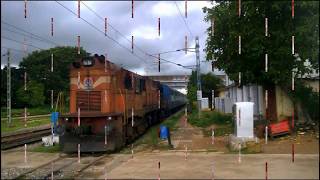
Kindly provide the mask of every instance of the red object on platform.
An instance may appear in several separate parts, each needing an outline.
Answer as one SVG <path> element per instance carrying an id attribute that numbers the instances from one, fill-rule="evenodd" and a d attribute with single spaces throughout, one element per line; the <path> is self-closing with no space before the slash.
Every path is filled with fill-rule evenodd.
<path id="1" fill-rule="evenodd" d="M 275 136 L 284 134 L 288 134 L 290 133 L 290 129 L 289 122 L 288 120 L 282 120 L 282 121 L 275 123 L 270 124 L 269 127 L 269 132 L 270 136 Z"/>

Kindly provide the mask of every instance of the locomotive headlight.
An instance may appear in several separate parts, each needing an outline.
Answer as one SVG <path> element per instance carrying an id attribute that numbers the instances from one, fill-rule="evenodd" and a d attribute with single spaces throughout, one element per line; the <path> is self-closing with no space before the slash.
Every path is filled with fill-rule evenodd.
<path id="1" fill-rule="evenodd" d="M 83 59 L 83 65 L 86 66 L 92 66 L 93 64 L 93 59 L 89 58 L 85 58 L 87 59 Z"/>

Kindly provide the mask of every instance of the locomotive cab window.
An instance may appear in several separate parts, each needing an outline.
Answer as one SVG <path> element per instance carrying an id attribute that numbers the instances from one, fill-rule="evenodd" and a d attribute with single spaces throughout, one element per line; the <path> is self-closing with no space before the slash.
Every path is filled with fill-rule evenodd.
<path id="1" fill-rule="evenodd" d="M 126 89 L 132 89 L 132 79 L 130 75 L 128 74 L 127 73 L 124 79 L 124 84 Z"/>
<path id="2" fill-rule="evenodd" d="M 94 64 L 94 59 L 92 58 L 86 58 L 82 60 L 82 64 L 85 66 L 93 66 Z"/>

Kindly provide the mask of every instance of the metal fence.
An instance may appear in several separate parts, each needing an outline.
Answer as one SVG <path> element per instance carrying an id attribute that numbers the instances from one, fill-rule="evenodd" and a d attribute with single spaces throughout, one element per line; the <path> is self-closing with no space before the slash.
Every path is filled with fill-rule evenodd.
<path id="1" fill-rule="evenodd" d="M 214 97 L 214 102 L 215 110 L 225 113 L 232 113 L 232 102 L 230 98 L 222 97 L 224 98 L 217 97 L 215 99 Z"/>

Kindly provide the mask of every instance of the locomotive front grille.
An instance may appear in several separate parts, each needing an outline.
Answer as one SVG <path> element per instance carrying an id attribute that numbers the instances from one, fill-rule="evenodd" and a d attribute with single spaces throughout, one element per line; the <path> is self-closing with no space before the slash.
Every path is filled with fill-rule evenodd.
<path id="1" fill-rule="evenodd" d="M 77 109 L 80 108 L 82 112 L 83 111 L 101 111 L 101 92 L 99 91 L 77 91 Z"/>

